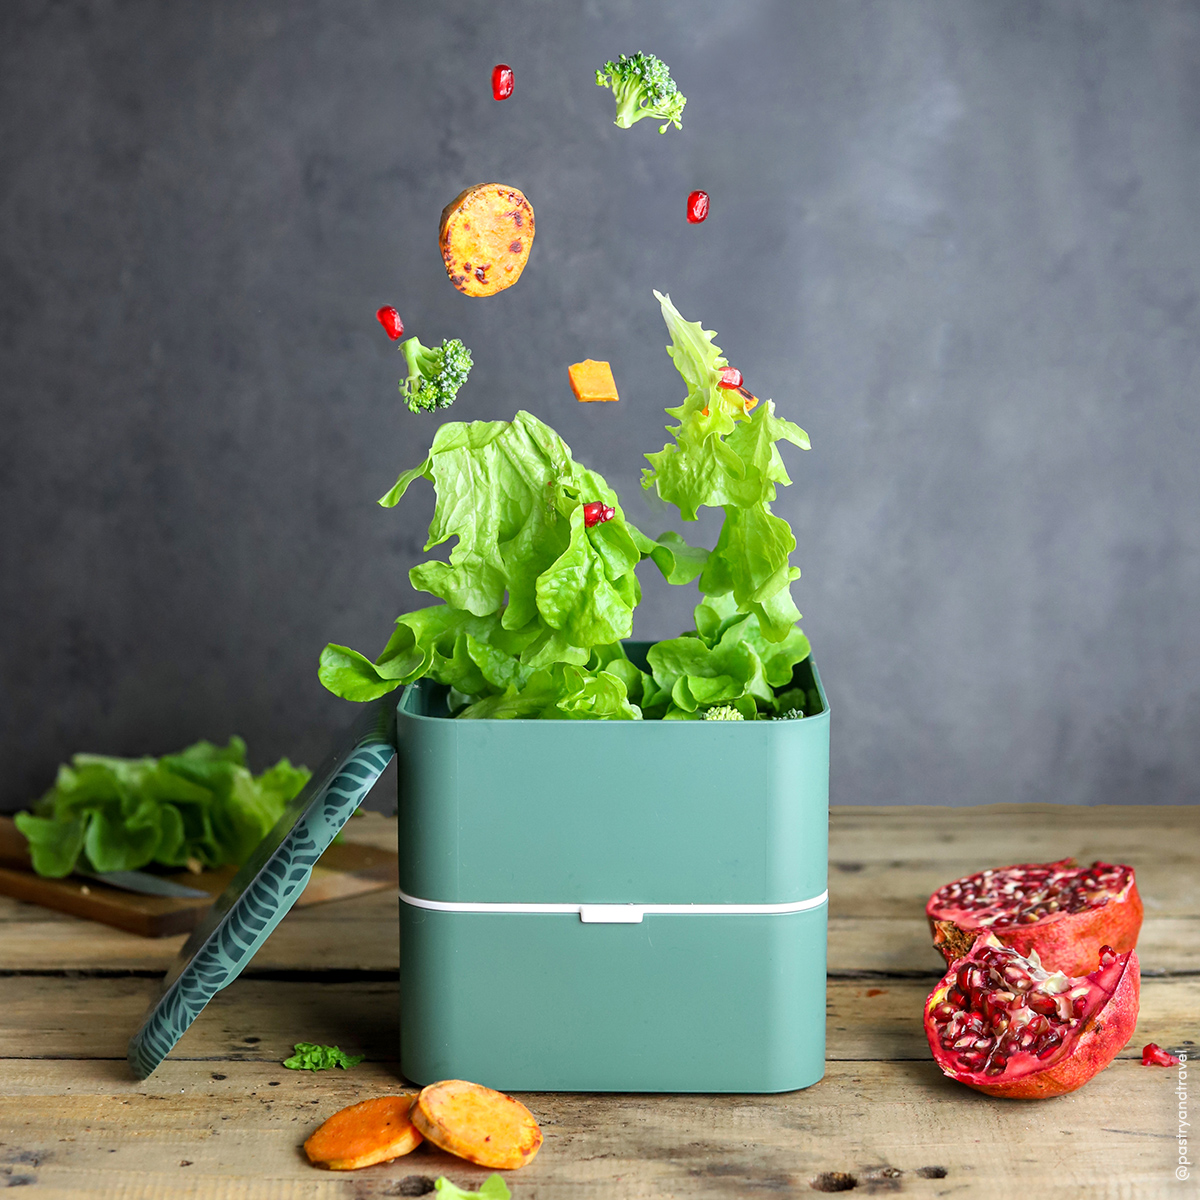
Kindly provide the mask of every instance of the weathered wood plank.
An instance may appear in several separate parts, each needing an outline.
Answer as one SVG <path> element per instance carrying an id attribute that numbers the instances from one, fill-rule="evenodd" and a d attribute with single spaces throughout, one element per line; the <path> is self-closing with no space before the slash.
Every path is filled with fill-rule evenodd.
<path id="1" fill-rule="evenodd" d="M 943 884 L 990 866 L 1009 865 L 991 853 L 974 858 L 959 857 L 911 859 L 897 857 L 883 861 L 830 860 L 830 915 L 841 917 L 899 917 L 923 914 L 929 895 Z M 1148 917 L 1190 917 L 1200 912 L 1200 860 L 1174 856 L 1135 865 L 1138 887 Z"/>
<path id="2" fill-rule="evenodd" d="M 339 1045 L 349 1053 L 364 1054 L 373 1062 L 396 1060 L 399 1035 L 398 982 L 285 982 L 242 978 L 215 997 L 172 1052 L 171 1059 L 280 1063 L 300 1040 Z M 142 978 L 82 978 L 19 976 L 0 979 L 0 1058 L 124 1058 L 127 1041 L 158 989 L 155 981 Z M 828 988 L 827 1057 L 831 1060 L 928 1060 L 929 1054 L 920 1016 L 933 980 L 831 980 Z M 1200 977 L 1145 980 L 1138 1026 L 1124 1056 L 1137 1057 L 1146 1041 L 1177 1047 L 1200 1037 Z"/>
<path id="3" fill-rule="evenodd" d="M 809 1195 L 812 1181 L 825 1172 L 850 1172 L 867 1193 L 895 1190 L 922 1197 L 963 1192 L 996 1197 L 1026 1195 L 1052 1177 L 1055 1196 L 1126 1197 L 1186 1195 L 1172 1177 L 1176 1159 L 1174 1073 L 1120 1061 L 1078 1094 L 1034 1105 L 988 1099 L 943 1079 L 932 1064 L 832 1063 L 825 1080 L 807 1091 L 777 1096 L 603 1096 L 541 1095 L 523 1097 L 543 1124 L 546 1145 L 533 1165 L 507 1177 L 517 1200 L 728 1196 L 767 1193 Z M 262 1197 L 355 1198 L 396 1195 L 406 1177 L 446 1175 L 474 1187 L 487 1173 L 423 1145 L 409 1157 L 343 1178 L 316 1172 L 298 1151 L 303 1138 L 330 1112 L 364 1097 L 398 1089 L 396 1078 L 382 1065 L 310 1078 L 247 1062 L 199 1072 L 195 1063 L 169 1062 L 147 1083 L 131 1083 L 118 1062 L 0 1063 L 0 1157 L 12 1171 L 57 1194 L 121 1196 L 210 1195 L 250 1200 Z"/>
<path id="4" fill-rule="evenodd" d="M 966 808 L 931 806 L 834 806 L 830 814 L 831 857 L 851 861 L 933 860 L 970 859 L 985 865 L 1048 861 L 1071 855 L 1085 862 L 1100 859 L 1132 863 L 1140 870 L 1163 857 L 1200 862 L 1200 805 L 1162 806 L 1068 806 L 1049 804 L 1009 804 Z"/>

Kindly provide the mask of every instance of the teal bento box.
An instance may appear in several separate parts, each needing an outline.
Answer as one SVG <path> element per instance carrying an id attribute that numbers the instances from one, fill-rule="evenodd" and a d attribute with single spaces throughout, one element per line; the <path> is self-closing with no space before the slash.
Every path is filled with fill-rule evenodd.
<path id="1" fill-rule="evenodd" d="M 401 1013 L 401 1070 L 414 1083 L 461 1077 L 520 1091 L 780 1092 L 809 1086 L 823 1077 L 826 973 L 829 710 L 816 668 L 808 661 L 798 667 L 797 683 L 816 692 L 820 711 L 803 719 L 755 722 L 447 720 L 443 689 L 423 681 L 405 688 L 398 706 Z M 630 655 L 636 662 L 647 646 L 631 642 Z"/>
<path id="2" fill-rule="evenodd" d="M 750 721 L 448 720 L 444 690 L 423 681 L 368 705 L 188 938 L 128 1048 L 130 1067 L 139 1079 L 153 1072 L 216 993 L 235 980 L 303 891 L 316 863 L 398 752 L 399 819 L 401 1070 L 414 1083 L 460 1077 L 513 1091 L 774 1092 L 807 1087 L 822 1077 L 824 1064 L 829 708 L 814 665 L 799 664 L 793 681 L 809 693 L 811 715 L 798 720 Z M 646 644 L 628 643 L 630 658 L 643 665 Z"/>

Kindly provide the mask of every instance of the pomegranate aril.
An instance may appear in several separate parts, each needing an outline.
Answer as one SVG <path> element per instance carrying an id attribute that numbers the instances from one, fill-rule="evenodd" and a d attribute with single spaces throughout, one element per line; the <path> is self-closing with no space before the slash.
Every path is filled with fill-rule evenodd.
<path id="1" fill-rule="evenodd" d="M 505 64 L 498 64 L 493 68 L 492 77 L 492 88 L 494 99 L 500 102 L 512 96 L 514 84 L 514 74 L 512 68 Z"/>
<path id="2" fill-rule="evenodd" d="M 1036 991 L 1030 991 L 1026 997 L 1026 1002 L 1029 1008 L 1045 1017 L 1058 1017 L 1058 1004 L 1055 998 Z"/>
<path id="3" fill-rule="evenodd" d="M 741 387 L 743 383 L 743 378 L 742 373 L 738 369 L 731 367 L 726 367 L 721 372 L 721 377 L 718 383 L 719 387 L 727 389 L 736 389 Z"/>
<path id="4" fill-rule="evenodd" d="M 1038 1039 L 1033 1048 L 1035 1055 L 1040 1059 L 1048 1058 L 1062 1043 L 1062 1037 L 1057 1031 L 1051 1031 Z"/>
<path id="5" fill-rule="evenodd" d="M 690 193 L 687 199 L 686 214 L 688 223 L 701 223 L 707 218 L 709 207 L 709 197 L 707 193 L 699 189 Z"/>
<path id="6" fill-rule="evenodd" d="M 1115 951 L 1109 946 L 1105 945 L 1100 948 L 1099 955 L 1100 965 L 1105 967 L 1116 961 L 1117 955 Z"/>
<path id="7" fill-rule="evenodd" d="M 1164 1050 L 1155 1043 L 1150 1043 L 1143 1047 L 1142 1056 L 1142 1066 L 1154 1065 L 1165 1067 L 1181 1065 L 1181 1060 L 1176 1056 Z"/>
<path id="8" fill-rule="evenodd" d="M 390 306 L 385 306 L 378 309 L 376 314 L 377 318 L 387 333 L 390 339 L 397 340 L 403 335 L 404 329 L 403 323 L 396 309 Z"/>
<path id="9" fill-rule="evenodd" d="M 584 522 L 586 527 L 590 528 L 610 520 L 615 516 L 615 509 L 601 502 L 597 501 L 584 504 Z"/>

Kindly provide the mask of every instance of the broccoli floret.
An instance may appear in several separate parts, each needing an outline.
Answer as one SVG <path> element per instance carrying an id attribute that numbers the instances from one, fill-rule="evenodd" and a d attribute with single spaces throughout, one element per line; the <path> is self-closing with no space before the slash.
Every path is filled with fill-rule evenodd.
<path id="1" fill-rule="evenodd" d="M 669 68 L 654 55 L 639 53 L 631 57 L 622 54 L 616 62 L 609 61 L 596 74 L 597 86 L 612 87 L 616 102 L 616 125 L 624 129 L 630 128 L 634 122 L 648 117 L 664 121 L 658 131 L 663 134 L 671 124 L 681 130 L 681 116 L 686 100 L 671 77 Z"/>
<path id="2" fill-rule="evenodd" d="M 411 411 L 429 411 L 450 406 L 455 399 L 458 391 L 467 379 L 473 364 L 471 353 L 459 339 L 445 339 L 440 347 L 427 348 L 414 336 L 400 344 L 409 367 L 409 376 L 399 384 L 399 389 Z"/>
<path id="3" fill-rule="evenodd" d="M 774 719 L 779 720 L 788 720 L 803 719 L 806 715 L 803 709 L 793 707 L 777 715 Z"/>
<path id="4" fill-rule="evenodd" d="M 744 720 L 743 714 L 731 704 L 726 704 L 707 709 L 703 715 L 703 720 L 722 721 L 740 721 Z"/>

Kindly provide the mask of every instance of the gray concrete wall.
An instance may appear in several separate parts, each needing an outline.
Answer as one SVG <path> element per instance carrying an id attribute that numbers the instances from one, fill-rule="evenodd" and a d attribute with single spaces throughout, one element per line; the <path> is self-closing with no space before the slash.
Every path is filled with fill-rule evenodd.
<path id="1" fill-rule="evenodd" d="M 438 419 L 504 418 L 524 406 L 557 427 L 581 458 L 605 473 L 649 532 L 672 524 L 639 490 L 640 454 L 662 446 L 663 407 L 680 397 L 650 288 L 669 291 L 687 316 L 702 318 L 755 389 L 811 433 L 813 452 L 788 455 L 795 482 L 777 504 L 799 538 L 797 597 L 835 708 L 833 800 L 840 803 L 1193 802 L 1200 793 L 1200 405 L 1200 4 L 1114 0 L 844 0 L 556 4 L 373 0 L 214 0 L 203 4 L 9 1 L 0 8 L 0 506 L 4 807 L 23 806 L 70 751 L 165 752 L 200 736 L 245 735 L 258 765 L 284 753 L 312 763 L 348 712 L 316 683 L 315 659 L 327 639 L 377 652 L 397 612 L 422 602 L 406 583 L 433 506 L 427 488 L 390 513 L 372 503 L 424 450 Z M 440 208 L 465 186 L 492 178 L 524 188 L 538 213 L 537 244 L 519 286 L 486 302 L 462 298 L 446 281 L 435 242 Z M 436 419 L 412 417 L 396 399 L 400 360 L 372 317 L 379 304 L 395 303 L 414 333 L 465 338 L 478 365 L 456 408 Z M 591 72 L 607 57 L 645 47 L 663 56 L 689 98 L 683 132 L 619 131 Z M 619 406 L 578 406 L 567 389 L 565 365 L 586 356 L 611 359 L 624 396 Z M 653 583 L 648 573 L 641 636 L 667 636 L 686 626 L 692 597 Z M 514 98 L 494 103 L 488 77 L 497 60 L 515 67 Z M 713 196 L 707 224 L 686 225 L 683 199 L 696 186 Z"/>

